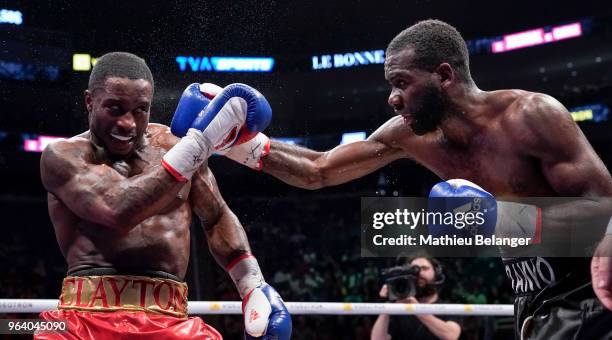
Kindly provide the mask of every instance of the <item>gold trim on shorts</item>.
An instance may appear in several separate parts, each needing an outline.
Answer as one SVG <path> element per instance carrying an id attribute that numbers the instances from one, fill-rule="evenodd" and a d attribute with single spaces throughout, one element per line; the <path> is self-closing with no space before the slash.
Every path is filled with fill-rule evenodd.
<path id="1" fill-rule="evenodd" d="M 142 311 L 163 314 L 183 318 L 187 318 L 187 284 L 169 279 L 140 276 L 116 275 L 103 275 L 101 276 L 69 276 L 64 278 L 58 308 L 74 310 L 103 312 L 110 311 Z"/>

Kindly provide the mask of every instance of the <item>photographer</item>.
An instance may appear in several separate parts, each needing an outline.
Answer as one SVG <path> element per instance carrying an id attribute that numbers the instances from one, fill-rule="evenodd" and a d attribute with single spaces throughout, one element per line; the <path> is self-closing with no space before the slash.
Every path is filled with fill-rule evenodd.
<path id="1" fill-rule="evenodd" d="M 414 304 L 421 303 L 439 303 L 438 290 L 439 286 L 444 282 L 444 275 L 440 264 L 436 259 L 425 257 L 417 257 L 407 261 L 402 265 L 388 269 L 383 272 L 386 284 L 381 289 L 380 296 L 393 302 Z M 416 315 L 398 316 L 391 316 L 382 313 L 377 319 L 372 329 L 371 340 L 406 339 L 458 339 L 462 329 L 457 321 L 452 321 L 452 316 Z"/>

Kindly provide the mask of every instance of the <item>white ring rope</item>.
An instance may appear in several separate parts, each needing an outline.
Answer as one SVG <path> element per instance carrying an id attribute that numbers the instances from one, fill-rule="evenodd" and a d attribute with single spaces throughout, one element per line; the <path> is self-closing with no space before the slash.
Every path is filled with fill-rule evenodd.
<path id="1" fill-rule="evenodd" d="M 409 314 L 463 315 L 496 316 L 514 316 L 513 305 L 491 304 L 418 304 L 384 303 L 359 303 L 325 302 L 287 302 L 286 305 L 290 313 L 294 315 L 367 315 L 388 314 L 392 315 Z M 38 313 L 42 311 L 56 309 L 58 305 L 58 299 L 0 299 L 0 313 Z M 190 301 L 188 305 L 188 312 L 195 315 L 212 314 L 242 314 L 241 302 L 235 301 Z"/>

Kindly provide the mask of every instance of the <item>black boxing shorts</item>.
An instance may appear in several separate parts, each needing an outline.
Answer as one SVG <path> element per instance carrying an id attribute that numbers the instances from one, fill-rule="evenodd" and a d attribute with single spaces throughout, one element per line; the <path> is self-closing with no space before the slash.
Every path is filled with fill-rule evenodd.
<path id="1" fill-rule="evenodd" d="M 503 258 L 506 272 L 511 281 L 512 287 L 515 293 L 515 338 L 520 339 L 612 339 L 612 312 L 606 309 L 599 301 L 592 288 L 590 274 L 590 258 L 550 258 L 539 257 L 535 258 Z"/>

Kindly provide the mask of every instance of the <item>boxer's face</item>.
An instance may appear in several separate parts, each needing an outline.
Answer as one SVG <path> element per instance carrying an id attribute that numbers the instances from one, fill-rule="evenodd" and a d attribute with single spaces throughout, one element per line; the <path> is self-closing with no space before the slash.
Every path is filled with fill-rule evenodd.
<path id="1" fill-rule="evenodd" d="M 102 87 L 85 91 L 85 100 L 89 115 L 90 130 L 102 144 L 109 153 L 119 156 L 126 156 L 132 153 L 136 146 L 141 145 L 143 141 L 143 136 L 148 124 L 153 91 L 151 83 L 143 79 L 133 80 L 126 78 L 108 77 Z"/>
<path id="2" fill-rule="evenodd" d="M 424 287 L 428 283 L 433 282 L 435 277 L 435 272 L 433 267 L 431 263 L 425 258 L 415 258 L 411 263 L 411 265 L 415 265 L 420 267 L 419 277 L 416 284 L 420 287 Z"/>
<path id="3" fill-rule="evenodd" d="M 435 73 L 412 66 L 412 49 L 407 49 L 399 53 L 387 56 L 385 63 L 385 77 L 391 86 L 391 91 L 388 102 L 397 115 L 401 115 L 411 127 L 415 134 L 422 135 L 436 130 L 446 116 L 447 106 L 447 99 L 441 89 Z"/>

